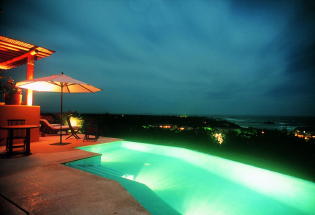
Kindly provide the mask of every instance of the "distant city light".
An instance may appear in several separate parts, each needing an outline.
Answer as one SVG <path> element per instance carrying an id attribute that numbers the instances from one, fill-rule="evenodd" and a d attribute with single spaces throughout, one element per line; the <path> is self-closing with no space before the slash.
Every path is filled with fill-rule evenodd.
<path id="1" fill-rule="evenodd" d="M 171 128 L 173 126 L 169 125 L 161 125 L 158 127 L 163 128 Z"/>
<path id="2" fill-rule="evenodd" d="M 294 134 L 295 137 L 303 139 L 307 141 L 312 140 L 310 139 L 315 139 L 315 137 L 314 132 L 308 132 L 304 130 L 303 131 L 297 130 L 296 130 Z"/>

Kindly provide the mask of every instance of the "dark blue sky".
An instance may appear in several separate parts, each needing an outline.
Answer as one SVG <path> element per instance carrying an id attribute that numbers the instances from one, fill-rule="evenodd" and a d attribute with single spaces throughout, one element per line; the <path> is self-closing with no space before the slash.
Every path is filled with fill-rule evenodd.
<path id="1" fill-rule="evenodd" d="M 48 48 L 57 51 L 51 56 L 36 63 L 35 77 L 41 77 L 63 72 L 68 75 L 104 89 L 98 94 L 66 95 L 64 109 L 82 112 L 161 114 L 190 114 L 207 115 L 228 114 L 283 115 L 315 115 L 315 110 L 315 8 L 313 1 L 291 0 L 282 1 L 264 0 L 259 1 L 247 0 L 214 0 L 210 1 L 188 0 L 102 0 L 84 1 L 6 0 L 2 6 L 1 21 L 1 34 Z M 58 95 L 53 93 L 36 93 L 36 103 L 41 105 L 43 111 L 59 111 Z M 17 79 L 24 80 L 24 67 L 9 72 Z"/>

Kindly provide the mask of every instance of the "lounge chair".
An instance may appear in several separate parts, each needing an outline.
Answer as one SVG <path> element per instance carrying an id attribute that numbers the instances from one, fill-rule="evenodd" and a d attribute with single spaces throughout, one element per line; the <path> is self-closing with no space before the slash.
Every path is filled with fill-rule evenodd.
<path id="1" fill-rule="evenodd" d="M 65 139 L 67 139 L 73 136 L 74 137 L 77 139 L 81 139 L 80 138 L 77 134 L 79 132 L 80 128 L 81 127 L 76 126 L 72 126 L 71 123 L 69 115 L 66 119 L 71 132 L 71 134 Z"/>
<path id="2" fill-rule="evenodd" d="M 58 133 L 60 130 L 60 124 L 51 124 L 45 119 L 40 119 L 40 122 L 41 126 L 40 130 L 42 134 L 58 134 Z M 69 126 L 62 126 L 61 129 L 61 131 L 66 133 L 67 135 L 69 130 L 70 130 Z"/>

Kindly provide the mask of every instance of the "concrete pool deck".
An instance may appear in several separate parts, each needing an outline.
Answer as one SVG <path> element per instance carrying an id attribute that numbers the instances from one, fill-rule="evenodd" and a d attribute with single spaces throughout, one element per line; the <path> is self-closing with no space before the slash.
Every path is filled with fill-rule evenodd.
<path id="1" fill-rule="evenodd" d="M 59 140 L 59 136 L 48 136 L 46 137 L 41 137 L 39 142 L 35 142 L 31 144 L 31 155 L 27 156 L 22 155 L 6 156 L 4 146 L 0 146 L 0 214 L 13 215 L 19 214 L 52 215 L 69 214 L 73 215 L 82 214 L 87 215 L 91 214 L 96 215 L 100 214 L 105 215 L 109 214 L 126 215 L 145 215 L 149 213 L 121 186 L 117 182 L 62 165 L 66 162 L 93 156 L 98 154 L 75 149 L 75 147 L 101 143 L 111 142 L 119 139 L 101 137 L 97 142 L 84 142 L 81 140 L 71 139 L 64 141 L 71 144 L 63 145 L 51 145 Z"/>

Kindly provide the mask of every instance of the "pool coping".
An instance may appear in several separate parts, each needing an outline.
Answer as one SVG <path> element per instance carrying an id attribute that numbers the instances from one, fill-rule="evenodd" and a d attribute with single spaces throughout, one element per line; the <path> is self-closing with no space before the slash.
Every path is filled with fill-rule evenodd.
<path id="1" fill-rule="evenodd" d="M 46 214 L 50 215 L 59 214 L 124 214 L 128 215 L 135 214 L 144 215 L 149 214 L 118 182 L 86 172 L 64 165 L 64 163 L 100 155 L 101 154 L 85 151 L 77 148 L 81 143 L 71 141 L 74 143 L 66 151 L 64 147 L 61 151 L 43 152 L 36 150 L 36 142 L 32 146 L 33 155 L 29 156 L 14 158 L 0 159 L 0 194 L 1 194 L 31 214 Z M 17 214 L 15 210 L 10 210 L 0 207 L 0 212 L 7 212 L 1 214 Z M 83 145 L 91 145 L 103 143 L 104 139 L 97 142 L 88 142 Z M 49 145 L 49 141 L 45 143 L 46 147 L 63 147 Z M 114 138 L 108 138 L 104 142 L 113 142 Z"/>

